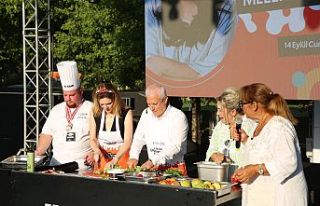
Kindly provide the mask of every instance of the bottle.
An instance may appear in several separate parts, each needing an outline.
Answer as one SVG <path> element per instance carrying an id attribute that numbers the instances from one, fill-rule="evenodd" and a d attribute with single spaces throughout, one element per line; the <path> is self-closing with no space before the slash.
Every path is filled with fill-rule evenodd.
<path id="1" fill-rule="evenodd" d="M 34 150 L 28 150 L 27 153 L 27 172 L 34 172 L 35 162 L 35 155 Z"/>

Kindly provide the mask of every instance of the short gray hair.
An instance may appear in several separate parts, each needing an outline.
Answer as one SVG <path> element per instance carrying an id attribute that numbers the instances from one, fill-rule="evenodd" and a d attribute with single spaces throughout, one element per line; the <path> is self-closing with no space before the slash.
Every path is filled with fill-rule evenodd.
<path id="1" fill-rule="evenodd" d="M 146 96 L 146 97 L 151 96 L 156 94 L 159 95 L 160 99 L 161 99 L 167 96 L 166 90 L 163 86 L 156 84 L 152 84 L 147 87 L 145 92 Z"/>
<path id="2" fill-rule="evenodd" d="M 231 88 L 226 88 L 223 92 L 217 99 L 220 100 L 223 104 L 229 111 L 235 109 L 237 110 L 239 107 L 239 103 L 240 99 L 239 92 L 237 89 L 233 88 L 229 87 Z"/>

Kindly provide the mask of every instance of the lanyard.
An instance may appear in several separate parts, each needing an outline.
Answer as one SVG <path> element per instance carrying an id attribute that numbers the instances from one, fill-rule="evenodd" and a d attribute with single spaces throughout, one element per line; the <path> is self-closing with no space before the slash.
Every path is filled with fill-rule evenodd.
<path id="1" fill-rule="evenodd" d="M 65 107 L 66 113 L 66 118 L 68 123 L 67 128 L 66 126 L 67 131 L 71 131 L 72 127 L 73 127 L 72 122 L 72 121 L 74 118 L 79 109 L 82 105 L 82 102 L 72 113 L 71 110 L 68 106 Z"/>

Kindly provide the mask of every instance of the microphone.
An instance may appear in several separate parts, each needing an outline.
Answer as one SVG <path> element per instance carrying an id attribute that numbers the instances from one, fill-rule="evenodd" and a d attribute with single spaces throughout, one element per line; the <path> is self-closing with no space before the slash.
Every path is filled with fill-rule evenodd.
<path id="1" fill-rule="evenodd" d="M 236 122 L 236 130 L 239 135 L 241 135 L 242 118 L 240 115 L 237 115 L 235 120 Z M 240 142 L 241 136 L 240 139 L 235 142 L 236 149 L 239 149 L 241 144 L 241 140 Z"/>

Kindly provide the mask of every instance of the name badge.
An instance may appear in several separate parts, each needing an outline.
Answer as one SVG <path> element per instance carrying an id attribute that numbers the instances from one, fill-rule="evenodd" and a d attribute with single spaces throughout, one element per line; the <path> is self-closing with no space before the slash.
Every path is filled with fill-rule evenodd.
<path id="1" fill-rule="evenodd" d="M 67 132 L 66 137 L 66 142 L 74 142 L 76 139 L 76 133 L 74 132 Z"/>

